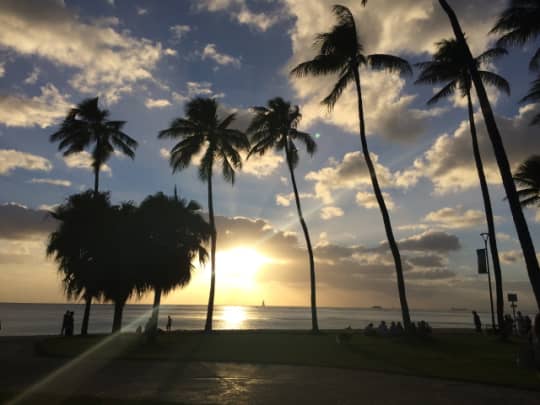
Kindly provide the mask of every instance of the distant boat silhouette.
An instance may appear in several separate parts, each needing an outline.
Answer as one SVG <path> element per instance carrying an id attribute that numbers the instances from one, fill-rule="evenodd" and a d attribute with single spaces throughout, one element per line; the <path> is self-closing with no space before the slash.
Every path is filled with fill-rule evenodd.
<path id="1" fill-rule="evenodd" d="M 266 301 L 262 300 L 261 308 L 265 308 L 266 307 L 265 302 Z"/>
<path id="2" fill-rule="evenodd" d="M 384 309 L 380 306 L 376 305 L 374 306 L 372 306 L 371 309 Z"/>

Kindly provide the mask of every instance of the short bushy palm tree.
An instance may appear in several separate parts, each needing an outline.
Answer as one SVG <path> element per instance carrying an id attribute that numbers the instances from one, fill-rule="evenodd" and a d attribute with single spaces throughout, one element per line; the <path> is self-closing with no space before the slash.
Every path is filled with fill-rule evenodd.
<path id="1" fill-rule="evenodd" d="M 109 120 L 109 111 L 105 109 L 100 109 L 98 97 L 94 97 L 83 101 L 75 107 L 71 109 L 61 125 L 59 130 L 50 136 L 51 142 L 59 142 L 58 149 L 63 151 L 64 156 L 82 152 L 92 144 L 94 145 L 91 153 L 94 176 L 94 192 L 99 192 L 99 179 L 100 169 L 117 149 L 125 155 L 134 158 L 134 151 L 138 145 L 136 141 L 122 131 L 125 121 L 115 121 Z"/>
<path id="2" fill-rule="evenodd" d="M 300 64 L 293 69 L 291 73 L 296 76 L 301 77 L 310 75 L 317 76 L 324 76 L 337 73 L 339 77 L 330 94 L 321 102 L 332 109 L 348 85 L 354 83 L 357 92 L 360 135 L 363 155 L 369 172 L 375 195 L 381 212 L 390 249 L 395 263 L 399 295 L 404 325 L 408 330 L 410 326 L 410 319 L 405 286 L 402 261 L 397 243 L 393 231 L 387 207 L 379 183 L 373 162 L 371 158 L 367 143 L 360 76 L 360 67 L 408 74 L 412 74 L 412 70 L 408 62 L 396 56 L 380 54 L 364 55 L 362 45 L 356 29 L 354 17 L 348 8 L 340 5 L 333 6 L 333 11 L 338 21 L 330 32 L 318 34 L 315 40 L 315 46 L 319 49 L 319 53 L 311 60 Z"/>
<path id="3" fill-rule="evenodd" d="M 467 66 L 465 53 L 456 40 L 452 39 L 437 43 L 437 49 L 431 61 L 416 64 L 422 69 L 416 84 L 440 84 L 444 86 L 427 103 L 433 104 L 458 92 L 467 99 L 468 114 L 473 151 L 473 155 L 481 188 L 488 231 L 496 285 L 497 309 L 497 322 L 502 327 L 504 320 L 504 301 L 502 285 L 502 275 L 498 253 L 493 212 L 489 192 L 478 143 L 471 92 L 472 81 Z M 510 93 L 510 87 L 507 81 L 498 74 L 485 70 L 480 70 L 483 65 L 508 52 L 503 48 L 493 48 L 483 53 L 475 59 L 479 70 L 478 72 L 484 82 L 508 94 Z"/>
<path id="4" fill-rule="evenodd" d="M 518 185 L 523 186 L 518 192 L 521 203 L 523 207 L 536 206 L 540 206 L 540 155 L 533 155 L 523 162 L 518 168 L 514 175 L 514 179 Z"/>
<path id="5" fill-rule="evenodd" d="M 294 172 L 299 160 L 298 151 L 294 141 L 303 143 L 307 151 L 311 156 L 316 150 L 316 144 L 309 133 L 302 132 L 297 129 L 301 116 L 298 106 L 292 107 L 290 103 L 278 97 L 268 101 L 267 106 L 253 107 L 255 115 L 248 129 L 248 133 L 251 137 L 252 146 L 248 158 L 254 154 L 262 156 L 272 148 L 279 152 L 284 151 L 292 183 L 298 215 L 307 245 L 310 267 L 312 326 L 314 333 L 319 331 L 317 315 L 315 269 L 315 265 L 311 241 L 306 223 L 303 215 Z"/>
<path id="6" fill-rule="evenodd" d="M 213 178 L 213 169 L 216 164 L 220 164 L 223 178 L 234 185 L 235 171 L 242 167 L 242 161 L 240 151 L 249 149 L 249 142 L 246 135 L 241 131 L 229 128 L 236 118 L 236 113 L 228 114 L 223 118 L 219 116 L 219 105 L 215 99 L 198 97 L 188 102 L 185 107 L 185 117 L 174 119 L 168 129 L 160 131 L 158 138 L 164 138 L 181 139 L 171 150 L 170 164 L 174 172 L 182 170 L 188 167 L 196 155 L 203 153 L 198 170 L 201 181 L 207 182 L 208 190 L 208 205 L 210 226 L 212 230 L 210 259 L 211 263 L 211 279 L 205 331 L 212 332 L 215 289 L 215 267 L 217 236 L 214 211 L 212 182 Z"/>
<path id="7" fill-rule="evenodd" d="M 200 213 L 200 206 L 194 201 L 187 201 L 157 193 L 146 198 L 140 205 L 137 213 L 138 217 L 137 223 L 140 230 L 141 239 L 138 243 L 141 247 L 138 256 L 141 276 L 147 287 L 154 290 L 154 298 L 153 309 L 149 332 L 154 333 L 157 329 L 160 302 L 162 294 L 166 294 L 176 288 L 185 286 L 190 281 L 193 268 L 193 261 L 198 257 L 201 265 L 205 263 L 207 256 L 207 252 L 204 246 L 210 237 L 211 229 Z"/>
<path id="8" fill-rule="evenodd" d="M 462 46 L 465 53 L 465 58 L 471 79 L 476 91 L 486 127 L 491 142 L 513 218 L 525 261 L 529 278 L 538 307 L 540 308 L 540 269 L 535 249 L 521 205 L 520 201 L 512 175 L 511 169 L 491 105 L 475 60 L 469 48 L 459 21 L 453 9 L 446 0 L 438 0 L 448 17 L 457 42 Z"/>
<path id="9" fill-rule="evenodd" d="M 111 209 L 108 194 L 87 192 L 70 196 L 65 204 L 58 206 L 51 214 L 58 222 L 57 229 L 50 235 L 47 247 L 47 255 L 52 256 L 58 264 L 65 292 L 68 299 L 81 298 L 85 299 L 85 308 L 81 330 L 81 334 L 87 334 L 92 299 L 102 297 L 102 284 L 103 254 L 106 250 L 105 236 L 107 232 L 107 223 L 108 213 Z"/>

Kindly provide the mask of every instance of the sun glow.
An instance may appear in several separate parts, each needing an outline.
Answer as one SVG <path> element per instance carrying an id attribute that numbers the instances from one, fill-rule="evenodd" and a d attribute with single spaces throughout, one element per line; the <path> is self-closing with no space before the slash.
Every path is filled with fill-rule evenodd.
<path id="1" fill-rule="evenodd" d="M 244 308 L 240 306 L 225 306 L 223 310 L 221 317 L 223 322 L 223 329 L 236 329 L 240 328 L 245 321 L 247 317 L 246 312 Z"/>
<path id="2" fill-rule="evenodd" d="M 244 289 L 253 289 L 255 282 L 255 277 L 262 265 L 270 262 L 270 259 L 258 253 L 255 249 L 246 247 L 239 247 L 230 250 L 218 252 L 216 256 L 216 278 L 220 285 L 227 285 L 228 287 Z"/>

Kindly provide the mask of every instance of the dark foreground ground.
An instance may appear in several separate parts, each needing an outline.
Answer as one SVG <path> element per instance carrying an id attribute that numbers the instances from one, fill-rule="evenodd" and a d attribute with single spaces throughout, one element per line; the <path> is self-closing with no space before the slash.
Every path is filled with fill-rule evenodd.
<path id="1" fill-rule="evenodd" d="M 43 338 L 0 338 L 0 402 L 33 403 L 132 404 L 136 403 L 237 404 L 309 404 L 313 403 L 350 404 L 540 404 L 540 392 L 534 390 L 536 380 L 540 384 L 538 373 L 531 374 L 526 386 L 533 389 L 521 389 L 438 378 L 412 376 L 406 369 L 389 372 L 358 370 L 360 358 L 354 351 L 355 344 L 363 345 L 367 350 L 361 357 L 377 356 L 377 351 L 395 345 L 393 358 L 403 352 L 412 362 L 415 353 L 425 362 L 420 374 L 426 375 L 430 372 L 425 354 L 443 350 L 435 344 L 422 345 L 406 343 L 405 349 L 402 343 L 382 341 L 365 341 L 363 337 L 355 338 L 349 347 L 335 345 L 332 335 L 318 337 L 302 334 L 254 334 L 224 334 L 211 337 L 194 334 L 173 334 L 159 340 L 157 347 L 146 348 L 138 346 L 134 349 L 133 337 L 127 337 L 120 343 L 95 337 L 68 341 L 55 339 L 43 341 Z M 307 363 L 309 351 L 312 359 L 325 358 L 329 352 L 334 357 L 352 359 L 347 369 L 324 366 L 297 366 L 247 363 L 249 356 L 269 364 L 274 354 L 278 363 L 284 362 L 278 353 L 284 353 L 296 362 Z M 223 356 L 224 350 L 231 356 L 244 353 L 243 363 L 231 362 Z M 41 355 L 35 355 L 35 342 L 41 342 Z M 507 371 L 508 376 L 521 371 L 510 366 Z M 101 347 L 88 353 L 82 347 L 95 347 L 96 343 Z M 433 364 L 433 375 L 442 365 Z M 265 347 L 264 344 L 278 344 L 282 347 Z M 298 349 L 296 357 L 291 351 L 294 345 Z M 221 362 L 202 361 L 213 357 Z M 392 362 L 387 360 L 386 368 L 392 369 Z M 193 354 L 189 362 L 186 355 L 188 351 Z M 218 343 L 221 349 L 208 347 Z M 464 367 L 462 375 L 467 375 L 469 370 Z M 489 363 L 484 372 L 490 374 Z M 441 345 L 447 346 L 449 341 L 443 341 Z M 300 345 L 303 341 L 313 343 Z"/>

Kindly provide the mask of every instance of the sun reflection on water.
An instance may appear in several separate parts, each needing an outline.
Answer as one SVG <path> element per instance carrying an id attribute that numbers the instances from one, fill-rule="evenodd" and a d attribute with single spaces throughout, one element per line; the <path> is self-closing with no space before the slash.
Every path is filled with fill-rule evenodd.
<path id="1" fill-rule="evenodd" d="M 247 316 L 245 308 L 240 306 L 224 306 L 222 315 L 223 325 L 223 329 L 239 329 L 243 328 L 243 325 L 247 318 Z"/>

